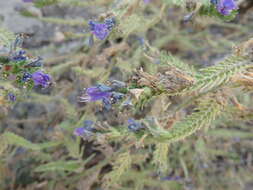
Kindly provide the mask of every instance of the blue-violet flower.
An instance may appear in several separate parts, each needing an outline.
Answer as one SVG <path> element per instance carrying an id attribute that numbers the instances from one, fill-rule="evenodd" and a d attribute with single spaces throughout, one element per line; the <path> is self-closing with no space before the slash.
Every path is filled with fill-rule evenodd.
<path id="1" fill-rule="evenodd" d="M 43 71 L 36 71 L 36 72 L 32 74 L 32 78 L 35 84 L 35 86 L 42 86 L 44 88 L 48 87 L 50 83 L 51 79 L 51 76 L 42 72 Z"/>
<path id="2" fill-rule="evenodd" d="M 80 102 L 92 102 L 100 100 L 102 100 L 103 106 L 106 110 L 110 110 L 111 108 L 111 104 L 115 104 L 116 103 L 124 97 L 124 93 L 123 95 L 122 93 L 115 91 L 120 89 L 119 87 L 123 85 L 125 83 L 117 83 L 117 85 L 114 81 L 114 85 L 108 86 L 103 84 L 99 84 L 95 86 L 90 87 L 85 90 L 85 95 L 80 97 Z"/>
<path id="3" fill-rule="evenodd" d="M 107 25 L 105 23 L 101 23 L 93 21 L 89 21 L 89 24 L 88 22 L 90 29 L 91 33 L 97 37 L 98 39 L 103 40 L 108 36 L 110 31 L 108 29 Z"/>
<path id="4" fill-rule="evenodd" d="M 81 96 L 81 101 L 84 102 L 91 102 L 99 100 L 108 99 L 111 95 L 111 88 L 109 86 L 103 85 L 96 85 L 98 86 L 93 86 L 86 89 L 86 93 L 82 98 Z"/>
<path id="5" fill-rule="evenodd" d="M 211 0 L 211 3 L 215 5 L 216 5 L 216 7 L 219 13 L 221 13 L 223 15 L 229 15 L 233 10 L 237 10 L 238 9 L 238 5 L 236 4 L 235 0 Z"/>

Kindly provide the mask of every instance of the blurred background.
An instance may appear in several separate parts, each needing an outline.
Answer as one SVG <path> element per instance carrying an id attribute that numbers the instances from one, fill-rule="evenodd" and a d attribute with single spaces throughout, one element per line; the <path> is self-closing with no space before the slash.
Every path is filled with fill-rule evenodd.
<path id="1" fill-rule="evenodd" d="M 118 1 L 103 0 L 85 1 L 80 0 L 58 1 L 61 3 L 31 3 L 20 0 L 0 0 L 0 25 L 15 33 L 25 33 L 29 36 L 24 40 L 24 47 L 31 55 L 43 57 L 45 69 L 52 75 L 54 83 L 50 88 L 44 89 L 36 88 L 20 101 L 0 112 L 0 132 L 9 131 L 14 133 L 37 145 L 9 146 L 2 152 L 0 162 L 0 189 L 7 190 L 100 190 L 104 189 L 103 184 L 103 176 L 111 170 L 111 160 L 118 152 L 119 142 L 101 145 L 94 142 L 86 142 L 73 136 L 73 129 L 81 125 L 83 121 L 88 119 L 101 122 L 116 127 L 126 126 L 128 115 L 119 113 L 115 110 L 110 112 L 104 111 L 99 103 L 86 104 L 78 102 L 78 98 L 81 94 L 83 89 L 100 82 L 104 82 L 111 79 L 123 81 L 127 81 L 136 69 L 142 67 L 145 71 L 152 72 L 157 63 L 153 63 L 144 56 L 142 40 L 159 49 L 167 51 L 181 59 L 192 67 L 200 68 L 212 65 L 221 60 L 232 51 L 232 47 L 252 37 L 253 27 L 253 4 L 251 0 L 241 0 L 239 13 L 233 21 L 227 22 L 208 17 L 197 17 L 189 21 L 183 20 L 188 13 L 184 8 L 174 5 L 167 4 L 163 5 L 160 0 L 152 0 L 147 4 L 142 4 L 137 10 L 136 25 L 130 24 L 123 25 L 127 35 L 113 34 L 107 40 L 100 42 L 96 41 L 92 47 L 89 43 L 89 34 L 87 22 L 101 17 L 105 13 L 111 13 Z M 168 160 L 168 168 L 161 176 L 151 161 L 151 146 L 139 151 L 134 159 L 141 161 L 119 181 L 121 185 L 108 188 L 119 190 L 131 189 L 142 190 L 165 190 L 196 189 L 221 190 L 225 189 L 234 190 L 240 189 L 249 190 L 253 189 L 253 115 L 250 111 L 246 118 L 241 118 L 239 111 L 236 117 L 226 116 L 216 120 L 212 127 L 207 130 L 202 130 L 190 137 L 169 147 Z M 135 113 L 135 119 L 151 116 L 156 117 L 165 117 L 170 112 L 160 108 L 169 103 L 168 97 L 161 97 L 152 102 L 141 112 Z M 252 108 L 252 94 L 243 94 L 238 90 L 236 96 L 244 106 Z M 151 21 L 144 25 L 141 19 Z"/>

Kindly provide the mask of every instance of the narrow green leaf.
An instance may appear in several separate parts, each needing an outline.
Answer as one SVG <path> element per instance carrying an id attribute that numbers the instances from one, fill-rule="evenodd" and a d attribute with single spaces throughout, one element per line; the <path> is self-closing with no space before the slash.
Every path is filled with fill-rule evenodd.
<path id="1" fill-rule="evenodd" d="M 40 166 L 36 168 L 35 169 L 36 172 L 40 172 L 53 171 L 72 171 L 72 172 L 77 170 L 79 168 L 83 166 L 81 165 L 80 161 L 54 161 L 56 162 L 51 162 Z"/>
<path id="2" fill-rule="evenodd" d="M 37 144 L 35 144 L 27 140 L 26 139 L 11 132 L 6 132 L 3 134 L 4 140 L 6 140 L 8 144 L 13 145 L 20 146 L 28 149 L 35 150 L 40 150 L 46 148 L 48 148 L 59 145 L 59 142 L 49 142 Z"/>

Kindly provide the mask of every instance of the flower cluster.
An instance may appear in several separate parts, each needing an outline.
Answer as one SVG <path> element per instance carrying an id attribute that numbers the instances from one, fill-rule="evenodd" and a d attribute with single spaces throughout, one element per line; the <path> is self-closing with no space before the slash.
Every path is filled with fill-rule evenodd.
<path id="1" fill-rule="evenodd" d="M 18 35 L 8 51 L 9 53 L 0 55 L 0 76 L 1 80 L 4 80 L 12 83 L 16 87 L 23 89 L 31 89 L 35 86 L 39 86 L 45 88 L 50 85 L 52 80 L 51 76 L 47 74 L 42 71 L 42 60 L 40 57 L 36 58 L 32 58 L 32 57 L 27 55 L 26 51 L 24 51 L 21 47 L 23 39 L 22 35 Z M 7 93 L 7 99 L 12 102 L 16 100 L 15 94 L 8 89 L 4 88 Z"/>
<path id="2" fill-rule="evenodd" d="M 85 140 L 88 140 L 98 132 L 95 128 L 95 123 L 93 121 L 89 120 L 85 120 L 82 127 L 75 128 L 73 132 L 74 135 L 77 136 L 81 137 Z M 128 120 L 128 130 L 135 133 L 140 131 L 141 130 L 145 128 L 146 127 L 142 124 L 138 122 L 131 118 L 129 119 Z"/>
<path id="3" fill-rule="evenodd" d="M 97 37 L 98 39 L 102 40 L 106 39 L 113 28 L 115 26 L 116 22 L 114 18 L 106 18 L 103 23 L 90 20 L 89 22 L 88 22 L 91 33 Z"/>
<path id="4" fill-rule="evenodd" d="M 238 5 L 236 4 L 235 0 L 211 0 L 211 3 L 215 5 L 218 12 L 223 15 L 230 15 L 230 14 L 233 10 L 237 10 L 238 9 Z"/>
<path id="5" fill-rule="evenodd" d="M 103 107 L 108 110 L 112 109 L 111 108 L 111 105 L 116 103 L 124 97 L 124 94 L 120 92 L 120 91 L 126 87 L 126 85 L 125 83 L 120 81 L 115 80 L 113 81 L 112 81 L 110 85 L 99 84 L 85 89 L 85 91 L 84 95 L 80 97 L 80 101 L 83 102 L 87 102 L 102 101 L 103 103 Z"/>

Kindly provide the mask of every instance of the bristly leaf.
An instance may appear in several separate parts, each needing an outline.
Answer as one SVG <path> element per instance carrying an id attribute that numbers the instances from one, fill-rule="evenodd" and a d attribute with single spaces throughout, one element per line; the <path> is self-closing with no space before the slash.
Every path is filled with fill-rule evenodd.
<path id="1" fill-rule="evenodd" d="M 146 22 L 144 18 L 143 19 L 140 15 L 134 14 L 132 15 L 127 17 L 122 21 L 120 23 L 118 29 L 122 32 L 124 36 L 127 36 L 133 32 L 140 30 L 140 25 L 142 25 Z"/>
<path id="2" fill-rule="evenodd" d="M 39 144 L 35 144 L 29 141 L 22 137 L 10 132 L 5 132 L 3 135 L 4 140 L 8 143 L 7 144 L 19 146 L 29 149 L 34 150 L 40 150 L 45 148 L 49 148 L 54 146 L 58 146 L 60 144 L 57 142 L 48 142 Z"/>
<path id="3" fill-rule="evenodd" d="M 168 157 L 169 145 L 166 143 L 157 143 L 155 149 L 153 156 L 153 163 L 155 164 L 159 171 L 164 172 L 168 169 Z"/>
<path id="4" fill-rule="evenodd" d="M 233 55 L 220 62 L 220 63 L 210 67 L 205 68 L 200 70 L 200 72 L 196 77 L 196 82 L 191 86 L 187 88 L 180 92 L 178 93 L 181 94 L 185 94 L 195 92 L 204 93 L 214 89 L 230 81 L 230 80 L 234 75 L 243 71 L 251 66 L 251 64 L 248 60 L 243 57 L 240 57 Z"/>
<path id="5" fill-rule="evenodd" d="M 181 121 L 175 123 L 171 129 L 167 130 L 159 128 L 149 128 L 155 139 L 160 142 L 165 142 L 170 143 L 182 140 L 186 137 L 190 136 L 191 135 L 202 127 L 210 125 L 210 124 L 219 114 L 223 108 L 223 106 L 214 99 L 208 98 L 208 100 L 203 100 L 200 104 L 196 109 L 196 111 L 191 114 Z"/>
<path id="6" fill-rule="evenodd" d="M 167 54 L 165 51 L 161 51 L 163 52 L 160 52 L 160 58 L 161 64 L 164 64 L 176 67 L 177 68 L 180 70 L 184 71 L 186 73 L 192 75 L 190 76 L 194 76 L 196 71 L 195 72 L 194 68 L 185 63 L 181 60 L 178 58 L 174 56 L 170 53 L 168 52 Z"/>
<path id="7" fill-rule="evenodd" d="M 131 165 L 131 159 L 130 152 L 127 151 L 127 152 L 122 153 L 118 156 L 113 165 L 113 170 L 104 176 L 104 181 L 103 185 L 106 187 L 111 187 L 118 183 L 119 183 L 120 179 L 124 173 L 128 171 Z"/>

